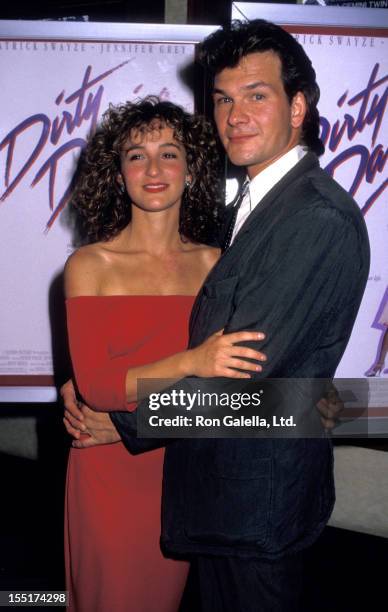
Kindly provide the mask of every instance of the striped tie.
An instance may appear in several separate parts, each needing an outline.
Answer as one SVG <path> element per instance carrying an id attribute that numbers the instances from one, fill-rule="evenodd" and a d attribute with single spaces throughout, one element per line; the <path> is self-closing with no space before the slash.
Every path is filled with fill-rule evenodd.
<path id="1" fill-rule="evenodd" d="M 233 232 L 236 222 L 239 209 L 244 198 L 248 190 L 249 186 L 249 181 L 247 180 L 243 183 L 242 187 L 238 193 L 233 204 L 233 212 L 227 232 L 225 238 L 224 243 L 222 247 L 222 252 L 225 252 L 229 247 L 231 243 Z"/>

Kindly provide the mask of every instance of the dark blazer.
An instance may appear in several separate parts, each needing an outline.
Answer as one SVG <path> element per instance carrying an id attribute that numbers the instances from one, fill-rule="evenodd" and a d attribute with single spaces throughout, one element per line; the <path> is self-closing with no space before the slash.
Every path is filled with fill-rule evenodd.
<path id="1" fill-rule="evenodd" d="M 233 243 L 210 273 L 195 302 L 190 320 L 190 347 L 195 347 L 223 326 L 226 332 L 249 329 L 265 331 L 267 337 L 259 346 L 269 358 L 259 377 L 308 378 L 329 378 L 333 376 L 348 341 L 366 284 L 369 267 L 369 246 L 365 223 L 357 205 L 347 193 L 320 168 L 316 156 L 309 152 L 265 197 L 248 218 Z M 334 502 L 331 443 L 325 439 L 208 439 L 178 440 L 166 447 L 163 499 L 162 544 L 167 552 L 276 557 L 302 549 L 314 541 L 329 518 Z M 128 448 L 136 445 L 126 425 L 133 417 L 117 412 L 113 419 Z"/>

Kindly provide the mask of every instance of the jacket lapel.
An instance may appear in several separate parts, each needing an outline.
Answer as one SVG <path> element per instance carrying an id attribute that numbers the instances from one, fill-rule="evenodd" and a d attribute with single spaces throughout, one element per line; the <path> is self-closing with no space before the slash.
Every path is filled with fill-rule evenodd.
<path id="1" fill-rule="evenodd" d="M 230 248 L 232 249 L 246 233 L 256 228 L 256 220 L 267 208 L 273 205 L 276 206 L 276 201 L 283 192 L 298 178 L 308 171 L 315 167 L 319 166 L 319 162 L 317 156 L 313 153 L 309 152 L 287 173 L 281 179 L 264 197 L 247 219 L 236 236 L 234 241 Z M 285 207 L 292 206 L 294 202 L 285 203 L 283 198 L 281 204 L 282 209 Z"/>

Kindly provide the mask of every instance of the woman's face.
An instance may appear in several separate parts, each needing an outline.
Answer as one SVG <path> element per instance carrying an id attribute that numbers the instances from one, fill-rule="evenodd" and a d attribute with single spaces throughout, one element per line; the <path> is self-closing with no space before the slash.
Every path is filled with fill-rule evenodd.
<path id="1" fill-rule="evenodd" d="M 190 180 L 187 167 L 185 148 L 174 138 L 173 129 L 169 127 L 163 127 L 148 131 L 132 130 L 128 139 L 124 144 L 121 154 L 121 179 L 131 200 L 132 204 L 147 212 L 155 212 L 164 210 L 175 206 L 179 208 L 186 180 Z"/>

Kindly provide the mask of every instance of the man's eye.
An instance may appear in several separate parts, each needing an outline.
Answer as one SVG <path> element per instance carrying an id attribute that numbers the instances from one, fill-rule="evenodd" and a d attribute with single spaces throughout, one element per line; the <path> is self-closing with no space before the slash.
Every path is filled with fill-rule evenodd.
<path id="1" fill-rule="evenodd" d="M 264 99 L 264 95 L 259 93 L 255 93 L 253 96 L 253 99 L 259 101 Z"/>
<path id="2" fill-rule="evenodd" d="M 231 102 L 231 98 L 224 96 L 222 97 L 216 98 L 215 103 L 218 105 L 226 104 Z"/>

